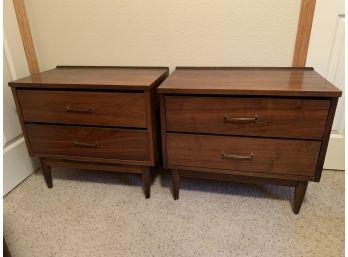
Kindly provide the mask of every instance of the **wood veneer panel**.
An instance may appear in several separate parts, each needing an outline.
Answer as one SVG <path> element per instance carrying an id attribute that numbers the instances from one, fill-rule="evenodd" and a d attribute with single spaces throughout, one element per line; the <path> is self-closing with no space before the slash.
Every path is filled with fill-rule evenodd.
<path id="1" fill-rule="evenodd" d="M 314 176 L 321 143 L 316 141 L 287 140 L 283 139 L 274 139 L 254 138 L 225 136 L 193 135 L 171 133 L 167 133 L 168 164 L 173 165 L 220 169 L 229 170 L 235 170 L 266 173 L 285 174 L 308 176 Z M 246 159 L 241 159 L 241 157 L 253 157 Z M 224 153 L 227 157 L 221 157 Z M 239 157 L 230 157 L 235 155 Z"/>
<path id="2" fill-rule="evenodd" d="M 111 90 L 148 90 L 152 87 L 157 86 L 159 81 L 166 77 L 168 73 L 168 68 L 158 67 L 106 67 L 84 66 L 58 66 L 57 68 L 23 78 L 9 83 L 10 86 L 13 86 L 27 88 L 40 88 L 63 89 L 78 89 Z"/>
<path id="3" fill-rule="evenodd" d="M 122 129 L 92 127 L 72 126 L 51 125 L 33 124 L 26 124 L 25 126 L 27 131 L 32 153 L 37 155 L 44 154 L 88 157 L 97 158 L 145 161 L 149 161 L 149 153 L 147 131 Z"/>
<path id="4" fill-rule="evenodd" d="M 86 92 L 64 91 L 36 90 L 22 90 L 18 89 L 17 94 L 23 115 L 24 121 L 29 122 L 41 122 L 50 123 L 73 124 L 96 125 L 112 126 L 146 128 L 146 119 L 145 98 L 144 93 L 100 92 Z"/>
<path id="5" fill-rule="evenodd" d="M 218 134 L 252 136 L 292 138 L 321 140 L 324 132 L 330 104 L 330 100 L 288 99 L 260 98 L 215 97 L 173 96 L 166 96 L 166 121 L 167 131 L 176 132 L 209 133 Z"/>
<path id="6" fill-rule="evenodd" d="M 210 68 L 188 67 L 182 68 L 178 67 L 172 74 L 158 89 L 158 93 L 185 94 L 212 94 L 260 96 L 285 96 L 292 97 L 296 96 L 303 97 L 337 97 L 341 95 L 341 91 L 338 89 L 312 69 L 305 68 L 301 69 L 297 68 L 232 68 Z"/>
<path id="7" fill-rule="evenodd" d="M 102 171 L 121 172 L 132 173 L 136 173 L 141 174 L 142 172 L 142 168 L 138 166 L 124 165 L 118 165 L 106 163 L 87 162 L 75 161 L 68 160 L 52 159 L 47 159 L 46 161 L 48 166 L 59 167 L 78 169 L 95 170 Z"/>

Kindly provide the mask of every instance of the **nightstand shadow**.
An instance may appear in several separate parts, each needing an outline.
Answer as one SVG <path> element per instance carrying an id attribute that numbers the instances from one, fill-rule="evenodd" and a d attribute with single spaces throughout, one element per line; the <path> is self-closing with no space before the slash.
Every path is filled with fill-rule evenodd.
<path id="1" fill-rule="evenodd" d="M 216 194 L 233 195 L 244 197 L 248 197 L 268 199 L 275 199 L 279 200 L 288 201 L 291 205 L 294 189 L 295 188 L 285 186 L 266 184 L 261 184 L 243 183 L 231 181 L 223 181 L 206 179 L 196 178 L 192 178 L 182 177 L 180 183 L 180 190 L 194 191 L 210 193 Z M 159 176 L 161 186 L 170 189 L 173 194 L 173 191 L 171 177 L 170 173 L 164 170 Z"/>
<path id="2" fill-rule="evenodd" d="M 57 168 L 53 167 L 52 170 L 53 183 L 58 180 L 65 180 L 83 182 L 87 182 L 104 184 L 121 185 L 133 186 L 138 187 L 143 185 L 142 176 L 141 174 L 124 173 L 120 172 L 100 171 L 77 169 Z M 35 171 L 35 175 L 39 175 L 42 176 L 42 170 Z"/>

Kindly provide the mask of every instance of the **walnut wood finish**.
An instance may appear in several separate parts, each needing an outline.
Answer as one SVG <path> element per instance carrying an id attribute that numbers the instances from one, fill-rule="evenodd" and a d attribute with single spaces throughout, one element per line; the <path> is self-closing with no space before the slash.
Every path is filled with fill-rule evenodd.
<path id="1" fill-rule="evenodd" d="M 143 185 L 145 197 L 146 199 L 150 198 L 150 194 L 151 180 L 151 173 L 149 167 L 144 167 L 143 170 L 142 175 L 143 181 Z"/>
<path id="2" fill-rule="evenodd" d="M 52 188 L 53 186 L 51 170 L 50 166 L 48 166 L 46 159 L 42 158 L 40 158 L 41 167 L 44 177 L 45 180 L 48 187 L 48 188 Z"/>
<path id="3" fill-rule="evenodd" d="M 180 171 L 179 175 L 185 177 L 199 178 L 201 179 L 214 180 L 218 179 L 224 181 L 231 181 L 239 183 L 258 184 L 271 184 L 285 186 L 295 186 L 299 183 L 298 182 L 294 180 L 285 179 L 265 178 L 255 177 L 251 177 L 227 174 L 213 174 L 209 172 L 203 171 L 198 171 L 180 170 Z"/>
<path id="4" fill-rule="evenodd" d="M 30 88 L 65 89 L 81 89 L 85 90 L 89 89 L 98 90 L 124 90 L 139 91 L 148 90 L 153 87 L 157 87 L 160 81 L 161 81 L 168 76 L 168 68 L 162 67 L 118 67 L 72 66 L 57 66 L 57 68 L 23 78 L 9 83 L 9 85 L 24 88 Z"/>
<path id="5" fill-rule="evenodd" d="M 19 103 L 22 109 L 23 117 L 25 122 L 38 122 L 49 123 L 72 124 L 92 125 L 141 128 L 146 128 L 146 119 L 145 98 L 144 93 L 100 92 L 55 91 L 45 90 L 23 90 L 19 89 L 17 92 Z"/>
<path id="6" fill-rule="evenodd" d="M 179 182 L 182 177 L 229 180 L 247 183 L 271 183 L 295 187 L 293 212 L 298 214 L 306 191 L 308 181 L 319 181 L 322 170 L 338 98 L 342 92 L 310 68 L 238 67 L 187 67 L 178 69 L 157 89 L 160 93 L 161 123 L 163 163 L 165 168 L 171 169 L 173 185 L 173 195 L 176 200 L 179 195 Z"/>
<path id="7" fill-rule="evenodd" d="M 141 174 L 143 170 L 141 166 L 113 164 L 107 163 L 86 162 L 76 161 L 61 159 L 46 159 L 47 166 L 58 167 L 66 168 L 79 169 L 85 170 L 104 171 L 118 172 L 127 173 L 132 173 Z"/>
<path id="8" fill-rule="evenodd" d="M 213 94 L 220 95 L 222 94 L 256 96 L 269 96 L 314 97 L 340 97 L 342 92 L 322 77 L 311 68 L 235 68 L 231 67 L 219 68 L 210 68 L 190 67 L 182 68 L 178 67 L 172 74 L 158 89 L 158 93 L 185 94 Z"/>
<path id="9" fill-rule="evenodd" d="M 180 171 L 176 169 L 173 169 L 171 173 L 172 177 L 173 191 L 173 196 L 174 200 L 175 200 L 179 199 L 179 195 L 180 179 Z"/>
<path id="10" fill-rule="evenodd" d="M 62 167 L 80 169 L 135 173 L 143 176 L 145 198 L 150 197 L 151 175 L 151 168 L 157 165 L 161 158 L 160 153 L 159 127 L 158 123 L 159 107 L 156 92 L 157 87 L 168 75 L 169 69 L 162 67 L 122 67 L 100 66 L 59 66 L 55 69 L 9 83 L 11 87 L 30 155 L 40 157 L 43 172 L 48 186 L 52 187 L 51 167 Z"/>
<path id="11" fill-rule="evenodd" d="M 314 181 L 319 182 L 321 177 L 322 172 L 326 154 L 329 141 L 333 123 L 337 105 L 338 99 L 339 98 L 332 98 L 331 101 L 328 117 L 322 142 L 321 147 L 320 154 L 318 160 Z"/>
<path id="12" fill-rule="evenodd" d="M 159 109 L 159 105 L 158 96 L 155 88 L 149 91 L 145 92 L 147 115 L 147 124 L 149 133 L 148 134 L 149 147 L 150 157 L 151 162 L 157 165 L 162 158 L 161 151 L 160 134 Z"/>
<path id="13" fill-rule="evenodd" d="M 161 133 L 161 137 L 162 155 L 163 167 L 167 168 L 168 167 L 167 154 L 167 145 L 166 130 L 167 132 L 166 123 L 166 112 L 165 105 L 166 107 L 165 96 L 162 94 L 159 95 L 160 107 L 160 111 Z"/>
<path id="14" fill-rule="evenodd" d="M 308 181 L 313 180 L 313 176 L 296 175 L 288 174 L 269 173 L 256 172 L 236 170 L 226 169 L 209 168 L 205 167 L 204 168 L 200 167 L 187 166 L 173 165 L 168 165 L 167 164 L 166 169 L 176 169 L 181 171 L 186 170 L 192 172 L 193 175 L 195 171 L 196 172 L 206 172 L 211 173 L 212 176 L 218 177 L 221 175 L 227 175 L 231 176 L 234 175 L 239 176 L 243 176 L 249 179 L 252 179 L 256 177 L 258 178 L 262 178 L 266 180 L 273 179 L 285 180 L 290 181 L 288 180 L 299 181 Z"/>
<path id="15" fill-rule="evenodd" d="M 30 148 L 30 146 L 27 133 L 25 129 L 25 123 L 23 117 L 22 110 L 20 106 L 17 94 L 17 91 L 15 87 L 12 87 L 11 89 L 14 100 L 16 106 L 16 110 L 19 117 L 20 122 L 23 133 L 27 147 L 27 148 L 29 155 L 32 155 Z"/>
<path id="16" fill-rule="evenodd" d="M 218 97 L 169 96 L 166 96 L 166 126 L 168 131 L 177 132 L 209 133 L 216 134 L 239 135 L 288 138 L 307 139 L 312 139 L 321 140 L 324 132 L 329 108 L 330 104 L 330 100 L 294 99 L 252 98 Z"/>
<path id="17" fill-rule="evenodd" d="M 299 181 L 295 187 L 294 198 L 294 203 L 293 210 L 295 214 L 298 214 L 301 208 L 303 200 L 304 199 L 308 184 L 308 182 L 306 181 Z"/>
<path id="18" fill-rule="evenodd" d="M 320 148 L 320 142 L 295 140 L 235 137 L 204 135 L 191 135 L 172 133 L 167 133 L 168 165 L 177 165 L 190 167 L 232 170 L 251 172 L 271 173 L 295 175 L 314 176 L 315 171 Z"/>
<path id="19" fill-rule="evenodd" d="M 146 131 L 135 130 L 93 127 L 71 126 L 52 125 L 32 124 L 26 124 L 26 128 L 28 135 L 30 144 L 31 152 L 37 155 L 43 154 L 62 155 L 79 156 L 112 159 L 135 160 L 149 161 L 148 140 Z"/>

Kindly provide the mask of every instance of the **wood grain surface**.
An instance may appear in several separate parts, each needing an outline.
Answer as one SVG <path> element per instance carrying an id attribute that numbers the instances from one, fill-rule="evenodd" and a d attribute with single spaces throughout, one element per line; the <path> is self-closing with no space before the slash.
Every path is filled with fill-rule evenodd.
<path id="1" fill-rule="evenodd" d="M 321 140 L 324 132 L 330 104 L 330 100 L 288 99 L 262 98 L 215 97 L 201 96 L 166 96 L 166 121 L 167 131 L 178 132 L 207 133 L 233 135 L 291 138 Z"/>
<path id="2" fill-rule="evenodd" d="M 321 143 L 316 141 L 303 141 L 297 140 L 275 139 L 222 136 L 200 135 L 191 135 L 172 133 L 167 133 L 168 164 L 173 165 L 220 169 L 229 170 L 235 170 L 256 172 L 312 176 L 314 175 Z M 222 158 L 223 153 L 228 156 L 234 156 L 245 157 L 245 159 L 237 158 Z"/>
<path id="3" fill-rule="evenodd" d="M 149 160 L 149 155 L 147 131 L 139 130 L 117 129 L 93 127 L 71 126 L 52 125 L 32 124 L 26 124 L 25 126 L 28 134 L 31 150 L 33 154 L 38 155 L 42 154 L 49 155 L 59 155 L 74 156 L 89 157 L 111 159 L 136 160 L 143 161 Z"/>
<path id="4" fill-rule="evenodd" d="M 226 67 L 222 68 L 207 68 L 191 67 L 181 68 L 179 67 L 172 73 L 170 77 L 161 84 L 158 89 L 158 93 L 189 94 L 216 94 L 260 96 L 292 96 L 315 97 L 337 97 L 341 95 L 341 91 L 338 89 L 312 69 L 306 68 L 301 69 L 297 68 L 230 68 Z"/>
<path id="5" fill-rule="evenodd" d="M 148 90 L 152 87 L 158 85 L 158 81 L 160 81 L 168 75 L 168 68 L 160 67 L 135 67 L 89 66 L 59 66 L 59 67 L 37 74 L 32 75 L 9 83 L 10 86 L 30 88 L 41 88 L 64 89 L 74 89 L 117 90 Z"/>
<path id="6" fill-rule="evenodd" d="M 142 172 L 142 167 L 137 166 L 125 165 L 118 165 L 107 163 L 88 162 L 74 161 L 69 160 L 53 159 L 47 159 L 47 164 L 50 166 L 57 167 L 61 167 L 75 169 L 91 170 L 102 171 L 120 172 L 129 173 L 134 173 L 141 174 Z"/>
<path id="7" fill-rule="evenodd" d="M 72 124 L 97 125 L 109 126 L 126 127 L 146 128 L 146 119 L 145 98 L 144 93 L 100 92 L 86 92 L 64 91 L 38 90 L 23 90 L 19 89 L 17 92 L 18 99 L 22 110 L 23 116 L 25 122 L 42 122 L 49 123 Z"/>

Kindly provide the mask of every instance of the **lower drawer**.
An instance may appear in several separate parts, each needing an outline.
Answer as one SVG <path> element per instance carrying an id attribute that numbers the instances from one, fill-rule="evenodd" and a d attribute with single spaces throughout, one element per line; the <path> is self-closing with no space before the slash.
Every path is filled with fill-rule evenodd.
<path id="1" fill-rule="evenodd" d="M 202 135 L 193 135 L 173 133 L 167 133 L 167 143 L 168 165 L 228 170 L 283 174 L 307 176 L 314 176 L 321 143 L 317 141 L 306 141 L 296 140 L 255 138 L 222 136 Z"/>
<path id="2" fill-rule="evenodd" d="M 26 129 L 29 140 L 31 150 L 33 154 L 41 154 L 64 155 L 86 157 L 114 159 L 148 161 L 149 157 L 147 131 L 137 130 L 92 127 L 72 126 L 50 125 L 26 124 Z"/>

